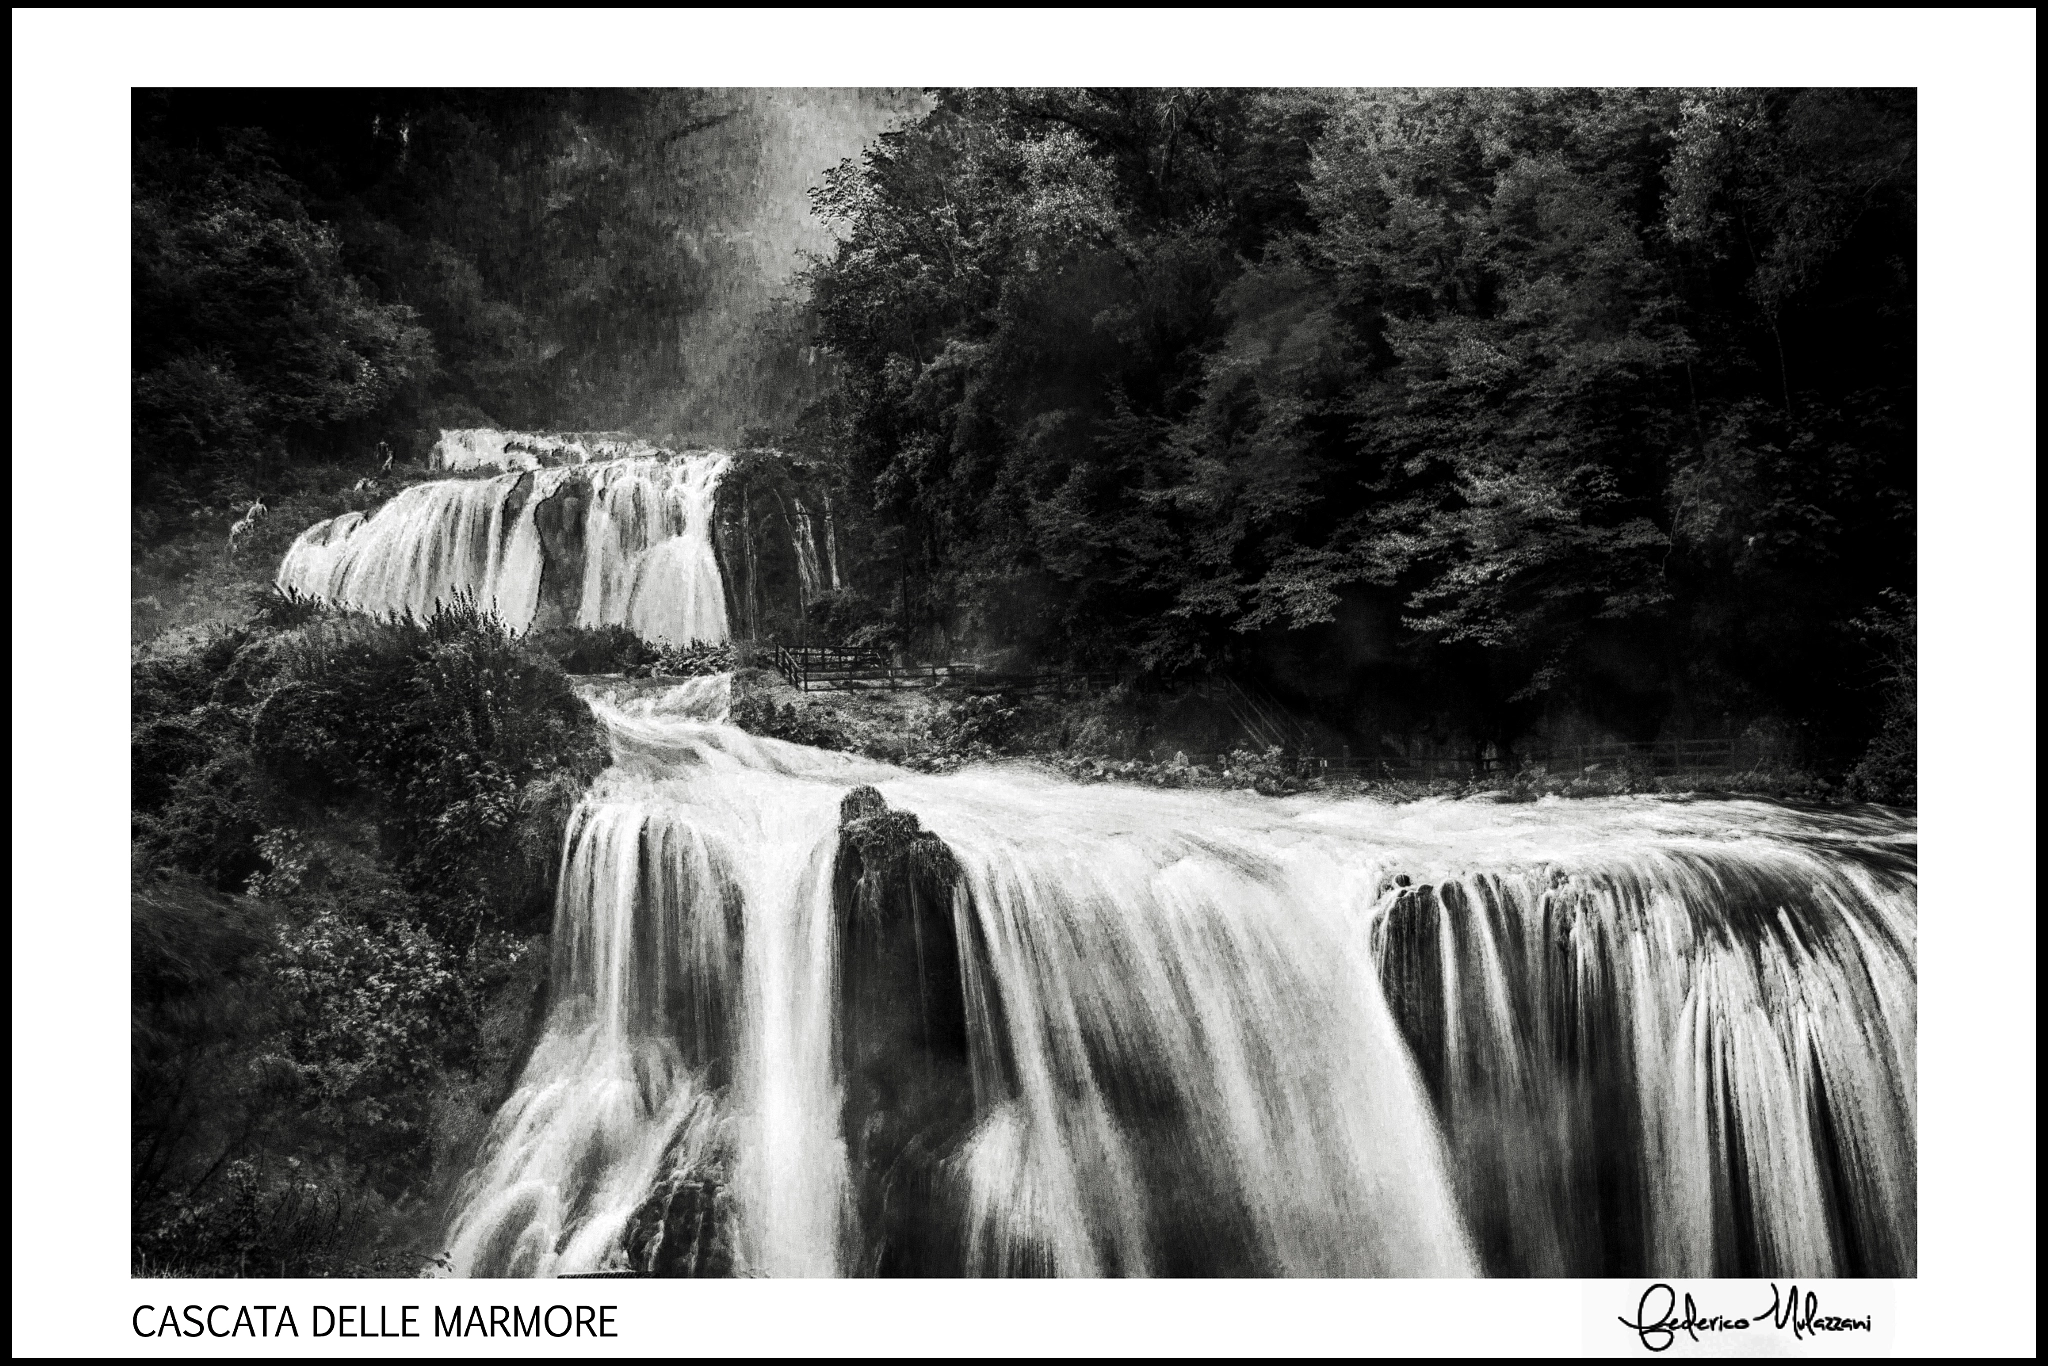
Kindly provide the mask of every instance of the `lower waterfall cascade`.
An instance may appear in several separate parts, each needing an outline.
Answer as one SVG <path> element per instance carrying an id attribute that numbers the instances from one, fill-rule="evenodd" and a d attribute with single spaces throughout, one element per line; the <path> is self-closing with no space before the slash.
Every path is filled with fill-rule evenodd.
<path id="1" fill-rule="evenodd" d="M 750 735 L 727 723 L 729 675 L 672 683 L 582 682 L 615 758 L 571 820 L 562 857 L 547 1022 L 456 1198 L 446 1243 L 457 1275 L 534 1276 L 611 1271 L 689 1275 L 1912 1276 L 1916 1267 L 1916 836 L 1910 819 L 1879 810 L 1803 811 L 1750 800 L 1382 801 L 1075 784 L 1022 764 L 985 764 L 940 777 Z M 637 599 L 632 575 L 615 573 L 596 598 L 600 613 Z M 526 571 L 500 565 L 497 593 L 518 607 Z"/>

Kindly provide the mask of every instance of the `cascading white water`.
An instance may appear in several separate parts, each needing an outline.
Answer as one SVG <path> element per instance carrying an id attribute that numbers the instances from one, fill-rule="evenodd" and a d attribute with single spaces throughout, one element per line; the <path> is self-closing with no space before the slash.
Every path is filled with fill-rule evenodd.
<path id="1" fill-rule="evenodd" d="M 630 458 L 649 458 L 662 453 L 653 444 L 623 432 L 565 433 L 538 433 L 481 429 L 443 429 L 430 453 L 427 467 L 455 471 L 483 469 L 518 470 Z"/>
<path id="2" fill-rule="evenodd" d="M 726 724 L 724 679 L 647 692 L 586 689 L 618 758 L 571 826 L 557 920 L 554 1014 L 463 1193 L 451 1236 L 457 1270 L 484 1275 L 599 1271 L 632 1261 L 636 1210 L 661 1183 L 701 1174 L 730 1191 L 733 1256 L 751 1274 L 863 1272 L 860 1182 L 834 1028 L 839 989 L 833 877 L 842 794 L 867 783 L 942 839 L 960 868 L 953 908 L 973 1068 L 960 1082 L 966 1124 L 935 1158 L 941 1241 L 969 1274 L 1914 1274 L 1914 903 L 1911 825 L 1886 815 L 1804 814 L 1757 802 L 1381 802 L 1074 785 L 1017 765 L 928 776 L 748 735 Z"/>
<path id="3" fill-rule="evenodd" d="M 824 497 L 823 526 L 824 555 L 820 556 L 817 519 L 801 497 L 792 497 L 791 519 L 795 556 L 798 572 L 799 605 L 806 608 L 828 591 L 837 592 L 841 586 L 829 497 Z"/>
<path id="4" fill-rule="evenodd" d="M 458 1271 L 541 1276 L 617 1265 L 627 1222 L 664 1168 L 709 1168 L 728 1150 L 737 1154 L 745 1265 L 774 1274 L 830 1274 L 837 1269 L 837 1203 L 845 1166 L 829 1072 L 829 865 L 838 791 L 779 771 L 792 757 L 823 771 L 866 772 L 850 759 L 759 741 L 722 724 L 730 680 L 723 674 L 631 700 L 593 696 L 618 761 L 578 812 L 568 837 L 555 934 L 556 999 L 545 1039 L 495 1122 L 488 1155 L 472 1176 L 450 1240 Z M 648 1005 L 668 1002 L 670 981 L 685 991 L 670 1020 Z"/>
<path id="5" fill-rule="evenodd" d="M 573 620 L 584 626 L 624 624 L 650 640 L 719 642 L 728 638 L 727 609 L 710 533 L 715 488 L 730 458 L 716 452 L 677 457 L 638 458 L 510 473 L 483 479 L 437 481 L 408 487 L 370 517 L 355 512 L 318 524 L 301 534 L 285 556 L 276 579 L 278 587 L 372 613 L 424 615 L 462 593 L 519 631 L 534 623 L 548 575 L 559 575 L 576 587 Z M 551 551 L 542 519 L 552 502 L 574 526 Z"/>

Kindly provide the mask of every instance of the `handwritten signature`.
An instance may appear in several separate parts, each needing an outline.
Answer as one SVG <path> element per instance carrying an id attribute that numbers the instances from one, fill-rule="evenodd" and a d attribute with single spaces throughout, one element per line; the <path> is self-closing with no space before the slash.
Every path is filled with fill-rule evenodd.
<path id="1" fill-rule="evenodd" d="M 1796 1283 L 1782 1296 L 1776 1283 L 1772 1283 L 1772 1305 L 1762 1313 L 1748 1316 L 1700 1315 L 1690 1292 L 1680 1296 L 1669 1284 L 1658 1282 L 1644 1290 L 1634 1321 L 1622 1316 L 1617 1321 L 1638 1333 L 1642 1346 L 1651 1353 L 1668 1350 L 1681 1332 L 1697 1344 L 1701 1334 L 1768 1328 L 1781 1331 L 1789 1327 L 1797 1340 L 1821 1333 L 1853 1331 L 1873 1332 L 1873 1317 L 1852 1318 L 1820 1314 L 1817 1296 L 1809 1291 L 1803 1297 Z M 1683 1314 L 1678 1313 L 1682 1297 Z"/>

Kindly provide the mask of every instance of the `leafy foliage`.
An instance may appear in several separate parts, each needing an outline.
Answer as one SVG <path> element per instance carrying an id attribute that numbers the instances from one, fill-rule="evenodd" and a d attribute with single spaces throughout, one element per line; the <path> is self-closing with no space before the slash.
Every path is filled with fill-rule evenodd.
<path id="1" fill-rule="evenodd" d="M 1550 707 L 1582 708 L 1647 737 L 1665 720 L 1792 714 L 1836 747 L 1860 744 L 1876 720 L 1855 681 L 1871 654 L 1854 621 L 1912 573 L 1913 109 L 1910 91 L 1307 91 L 942 91 L 932 114 L 832 173 L 817 200 L 847 237 L 811 274 L 812 308 L 844 371 L 810 439 L 877 523 L 856 589 L 897 605 L 922 640 L 1136 667 L 1149 677 L 1217 666 L 1310 674 L 1361 712 L 1503 738 Z"/>
<path id="2" fill-rule="evenodd" d="M 637 673 L 648 670 L 661 658 L 661 651 L 625 626 L 613 624 L 599 627 L 566 626 L 534 631 L 529 638 L 530 645 L 556 662 L 567 674 Z"/>
<path id="3" fill-rule="evenodd" d="M 1848 777 L 1849 790 L 1866 799 L 1909 806 L 1917 802 L 1917 611 L 1913 598 L 1893 592 L 1883 606 L 1869 613 L 1858 626 L 1878 642 L 1884 664 L 1879 686 L 1882 696 L 1882 727 Z"/>
<path id="4" fill-rule="evenodd" d="M 381 1202 L 341 1181 L 318 1179 L 295 1159 L 279 1164 L 281 1171 L 244 1157 L 227 1164 L 212 1192 L 195 1199 L 181 1193 L 143 1211 L 134 1235 L 135 1270 L 138 1275 L 324 1277 L 402 1276 L 418 1273 L 424 1259 L 404 1248 L 381 1245 L 377 1237 Z"/>
<path id="5" fill-rule="evenodd" d="M 849 749 L 853 747 L 849 737 L 830 715 L 821 709 L 792 702 L 778 703 L 770 696 L 756 693 L 743 693 L 734 699 L 730 715 L 731 723 L 754 734 L 823 749 Z"/>
<path id="6" fill-rule="evenodd" d="M 134 401 L 132 438 L 138 503 L 194 488 L 203 494 L 240 474 L 276 478 L 288 442 L 312 440 L 365 419 L 435 372 L 434 343 L 411 307 L 377 300 L 346 264 L 337 232 L 308 213 L 303 188 L 279 169 L 260 134 L 229 135 L 215 156 L 143 142 L 137 149 L 133 203 Z"/>
<path id="7" fill-rule="evenodd" d="M 818 228 L 777 210 L 776 196 L 796 201 L 813 166 L 782 159 L 804 147 L 837 147 L 898 113 L 911 92 L 820 92 L 796 102 L 779 92 L 688 90 L 181 90 L 139 90 L 134 99 L 135 459 L 137 535 L 152 544 L 192 510 L 268 491 L 296 464 L 343 457 L 365 464 L 381 441 L 402 458 L 424 456 L 437 427 L 622 428 L 732 441 L 748 423 L 785 418 L 825 373 L 797 310 L 775 296 L 797 248 L 820 240 Z"/>
<path id="8" fill-rule="evenodd" d="M 350 1267 L 418 1267 L 403 1197 L 431 1178 L 446 1134 L 434 1116 L 454 1078 L 480 1066 L 479 1030 L 504 993 L 533 989 L 532 949 L 509 934 L 545 926 L 567 813 L 603 761 L 593 722 L 553 663 L 466 602 L 444 607 L 427 619 L 378 623 L 279 598 L 260 605 L 250 625 L 163 643 L 134 662 L 135 982 L 134 1161 L 138 1271 L 232 1275 L 239 1266 L 288 1267 L 291 1274 L 361 1274 Z"/>

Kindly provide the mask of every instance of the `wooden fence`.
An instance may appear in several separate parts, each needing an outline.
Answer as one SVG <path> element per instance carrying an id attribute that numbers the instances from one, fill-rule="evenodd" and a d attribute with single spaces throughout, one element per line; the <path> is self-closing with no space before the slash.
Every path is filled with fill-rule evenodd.
<path id="1" fill-rule="evenodd" d="M 1108 674 L 1056 673 L 1009 673 L 985 669 L 971 663 L 894 665 L 878 651 L 836 647 L 777 647 L 772 657 L 774 666 L 791 686 L 803 692 L 841 690 L 913 688 L 955 686 L 977 691 L 1033 691 L 1103 682 L 1111 678 Z"/>
<path id="2" fill-rule="evenodd" d="M 1733 772 L 1747 766 L 1735 740 L 1726 737 L 1638 742 L 1619 742 L 1531 749 L 1477 759 L 1467 756 L 1300 756 L 1296 761 L 1306 773 L 1398 779 L 1471 778 L 1490 772 L 1512 771 L 1528 766 L 1541 766 L 1552 772 L 1597 772 L 1625 766 L 1638 768 L 1655 775 Z"/>

